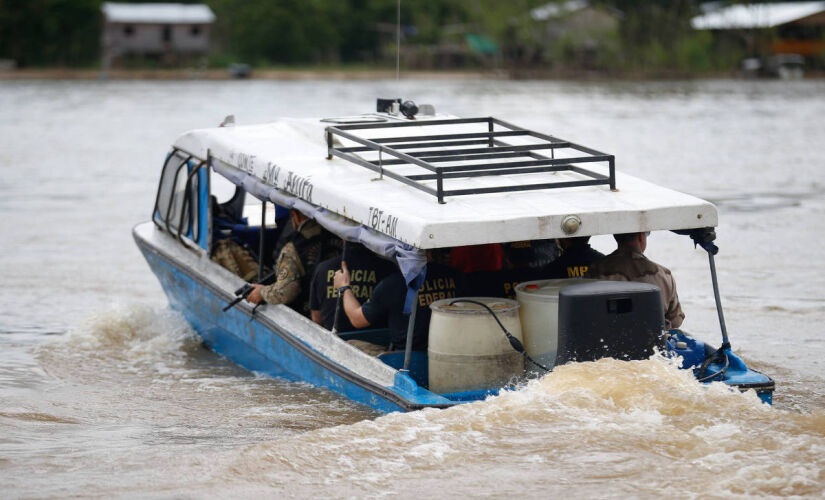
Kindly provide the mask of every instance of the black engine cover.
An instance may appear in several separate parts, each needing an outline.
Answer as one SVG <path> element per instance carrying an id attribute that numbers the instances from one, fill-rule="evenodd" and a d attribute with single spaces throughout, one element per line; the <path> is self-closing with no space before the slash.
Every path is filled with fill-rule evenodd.
<path id="1" fill-rule="evenodd" d="M 628 360 L 650 358 L 655 347 L 664 345 L 664 311 L 659 287 L 644 283 L 617 281 L 597 281 L 568 286 L 559 291 L 558 347 L 556 365 L 574 361 L 591 361 L 605 357 Z"/>

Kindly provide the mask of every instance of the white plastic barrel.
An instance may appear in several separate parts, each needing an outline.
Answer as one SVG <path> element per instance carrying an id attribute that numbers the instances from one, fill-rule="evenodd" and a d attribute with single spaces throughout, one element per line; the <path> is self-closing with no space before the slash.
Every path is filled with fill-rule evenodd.
<path id="1" fill-rule="evenodd" d="M 557 352 L 558 336 L 558 302 L 559 290 L 566 286 L 588 282 L 594 280 L 574 279 L 552 279 L 523 282 L 516 286 L 515 290 L 518 302 L 520 306 L 519 313 L 524 339 L 525 350 L 534 360 L 548 368 L 554 367 Z M 537 367 L 527 366 L 528 371 L 537 371 Z"/>
<path id="2" fill-rule="evenodd" d="M 429 361 L 429 390 L 438 393 L 449 393 L 497 388 L 502 387 L 515 376 L 522 375 L 524 368 L 523 356 L 513 349 L 502 330 L 488 311 L 479 305 L 463 302 L 451 305 L 452 301 L 461 299 L 444 299 L 431 303 L 432 314 L 429 327 L 428 355 Z M 465 299 L 481 302 L 493 310 L 500 321 L 511 334 L 521 340 L 522 336 L 517 302 L 510 299 L 478 297 L 466 297 Z"/>

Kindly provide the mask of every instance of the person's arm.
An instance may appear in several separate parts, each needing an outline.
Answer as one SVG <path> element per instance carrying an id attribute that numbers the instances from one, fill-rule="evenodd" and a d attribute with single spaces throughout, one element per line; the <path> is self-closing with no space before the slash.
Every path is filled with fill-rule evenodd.
<path id="1" fill-rule="evenodd" d="M 326 293 L 327 283 L 324 279 L 324 270 L 326 262 L 325 262 L 318 265 L 310 283 L 310 298 L 309 302 L 310 310 L 310 317 L 312 321 L 319 325 L 323 326 L 323 320 L 321 312 L 321 307 L 323 300 L 323 295 Z"/>
<path id="2" fill-rule="evenodd" d="M 665 315 L 666 320 L 670 323 L 669 329 L 679 328 L 685 319 L 685 315 L 682 310 L 676 289 L 675 280 L 671 274 L 668 274 L 667 276 L 670 285 L 669 296 L 667 299 Z"/>
<path id="3" fill-rule="evenodd" d="M 283 248 L 276 264 L 277 274 L 276 282 L 271 285 L 265 286 L 258 284 L 252 284 L 254 290 L 247 296 L 247 300 L 252 303 L 257 304 L 264 301 L 270 304 L 290 304 L 301 294 L 300 278 L 304 276 L 305 272 L 294 244 L 290 242 Z"/>
<path id="4" fill-rule="evenodd" d="M 253 290 L 246 298 L 246 300 L 252 303 L 257 305 L 263 300 L 261 295 L 261 291 L 264 285 L 256 284 L 252 284 Z"/>
<path id="5" fill-rule="evenodd" d="M 322 325 L 322 320 L 321 311 L 319 310 L 312 310 L 311 309 L 310 314 L 312 321 L 316 323 L 317 324 Z"/>
<path id="6" fill-rule="evenodd" d="M 350 275 L 346 263 L 342 261 L 342 269 L 337 271 L 334 276 L 333 280 L 335 288 L 339 290 L 344 287 L 342 303 L 344 311 L 353 327 L 360 329 L 369 327 L 370 323 L 363 314 L 361 305 L 350 288 Z"/>

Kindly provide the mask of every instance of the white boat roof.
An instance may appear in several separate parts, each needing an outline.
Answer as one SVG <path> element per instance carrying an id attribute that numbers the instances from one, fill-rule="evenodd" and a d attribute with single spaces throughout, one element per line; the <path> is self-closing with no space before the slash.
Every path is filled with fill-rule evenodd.
<path id="1" fill-rule="evenodd" d="M 693 18 L 691 22 L 693 28 L 700 30 L 749 29 L 766 28 L 771 28 L 803 19 L 825 11 L 825 1 L 807 1 L 805 2 L 791 2 L 731 5 L 714 10 Z"/>
<path id="2" fill-rule="evenodd" d="M 207 5 L 201 4 L 155 3 L 148 3 L 136 4 L 104 2 L 100 8 L 108 22 L 117 23 L 186 24 L 209 24 L 215 21 L 215 15 Z"/>
<path id="3" fill-rule="evenodd" d="M 620 162 L 616 174 L 616 192 L 605 185 L 478 194 L 446 197 L 443 205 L 433 196 L 388 177 L 378 180 L 377 173 L 341 158 L 328 159 L 324 128 L 331 124 L 315 119 L 281 119 L 269 124 L 192 130 L 179 137 L 173 146 L 204 160 L 208 156 L 277 188 L 418 248 L 425 249 L 489 243 L 621 233 L 715 227 L 718 221 L 717 209 L 709 202 L 621 173 Z M 521 175 L 501 175 L 494 178 L 475 177 L 452 180 L 451 188 L 483 188 L 502 179 L 512 184 L 580 180 L 581 176 L 572 172 L 544 172 Z M 566 234 L 561 222 L 572 216 L 582 221 L 577 232 Z M 423 134 L 414 126 L 403 129 L 405 135 Z M 392 137 L 399 136 L 399 128 L 379 132 Z M 607 172 L 607 167 L 591 166 L 592 170 Z M 508 139 L 508 144 L 517 144 L 516 138 Z"/>

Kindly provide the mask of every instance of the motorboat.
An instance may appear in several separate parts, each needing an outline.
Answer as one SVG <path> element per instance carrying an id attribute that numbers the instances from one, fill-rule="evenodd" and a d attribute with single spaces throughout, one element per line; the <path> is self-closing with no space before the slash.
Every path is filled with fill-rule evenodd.
<path id="1" fill-rule="evenodd" d="M 279 119 L 267 124 L 241 126 L 228 119 L 220 127 L 188 131 L 175 140 L 164 162 L 150 220 L 133 228 L 134 239 L 163 288 L 172 308 L 182 313 L 209 348 L 251 371 L 323 387 L 382 412 L 448 407 L 485 398 L 509 390 L 562 362 L 586 362 L 605 356 L 637 360 L 653 355 L 680 356 L 682 369 L 692 370 L 700 384 L 720 382 L 740 391 L 753 390 L 766 404 L 772 401 L 774 380 L 750 368 L 730 349 L 720 301 L 714 259 L 717 209 L 709 202 L 617 171 L 613 155 L 492 117 L 462 118 L 436 113 L 434 107 L 391 99 L 378 101 L 376 111 L 360 115 L 314 119 Z M 416 308 L 412 306 L 427 268 L 428 250 L 634 232 L 675 231 L 707 252 L 722 333 L 721 347 L 714 348 L 680 330 L 664 330 L 658 290 L 647 284 L 570 280 L 550 287 L 554 308 L 538 307 L 542 315 L 522 330 L 529 307 L 501 296 L 434 301 L 428 351 L 413 350 L 410 343 L 374 357 L 347 342 L 356 339 L 387 346 L 388 328 L 335 332 L 328 330 L 285 304 L 266 304 L 259 307 L 237 297 L 248 283 L 210 258 L 218 240 L 229 235 L 257 252 L 261 270 L 272 261 L 273 242 L 284 228 L 284 210 L 298 210 L 344 241 L 358 242 L 377 255 L 396 264 L 407 285 L 406 307 L 413 324 Z M 525 284 L 539 290 L 549 283 L 538 270 Z M 489 367 L 505 358 L 510 367 L 490 378 Z M 218 219 L 218 213 L 235 212 L 232 225 Z M 479 369 L 478 377 L 461 378 Z M 486 342 L 492 351 L 478 351 Z"/>

